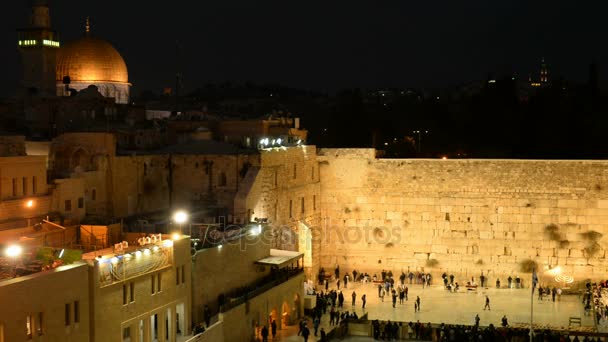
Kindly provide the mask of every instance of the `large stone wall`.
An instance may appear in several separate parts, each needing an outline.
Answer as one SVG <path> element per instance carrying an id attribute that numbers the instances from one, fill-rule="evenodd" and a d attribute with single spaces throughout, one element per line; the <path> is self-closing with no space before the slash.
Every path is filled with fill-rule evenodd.
<path id="1" fill-rule="evenodd" d="M 577 279 L 605 277 L 608 267 L 605 255 L 607 226 L 608 220 L 608 161 L 544 160 L 482 160 L 376 159 L 373 150 L 324 149 L 318 152 L 321 176 L 322 219 L 320 244 L 321 266 L 332 269 L 338 263 L 344 271 L 378 272 L 382 269 L 431 272 L 438 274 L 446 272 L 469 278 L 483 272 L 491 278 L 521 275 L 520 263 L 528 259 L 534 260 L 544 272 L 549 266 L 559 265 L 563 272 Z"/>

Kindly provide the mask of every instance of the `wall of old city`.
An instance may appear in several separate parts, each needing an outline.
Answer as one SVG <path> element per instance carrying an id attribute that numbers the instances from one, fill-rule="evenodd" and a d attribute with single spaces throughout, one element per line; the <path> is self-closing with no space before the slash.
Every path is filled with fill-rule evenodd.
<path id="1" fill-rule="evenodd" d="M 575 160 L 436 160 L 376 159 L 374 150 L 360 149 L 321 149 L 318 154 L 321 175 L 322 221 L 322 235 L 318 237 L 320 249 L 320 265 L 333 270 L 338 263 L 343 271 L 359 271 L 379 273 L 381 269 L 423 271 L 439 274 L 445 272 L 469 277 L 479 275 L 482 271 L 491 278 L 520 274 L 522 261 L 533 260 L 544 270 L 549 266 L 559 266 L 576 280 L 605 277 L 608 267 L 605 255 L 608 218 L 608 162 Z"/>
<path id="2" fill-rule="evenodd" d="M 315 146 L 299 146 L 297 147 L 264 149 L 260 151 L 260 167 L 250 169 L 234 201 L 236 215 L 251 220 L 258 218 L 267 218 L 275 233 L 274 248 L 303 251 L 309 247 L 309 258 L 304 260 L 308 273 L 312 272 L 312 268 L 315 263 L 310 258 L 317 258 L 316 248 L 314 244 L 299 243 L 299 234 L 307 234 L 308 227 L 318 227 L 321 212 L 320 193 L 320 178 Z"/>

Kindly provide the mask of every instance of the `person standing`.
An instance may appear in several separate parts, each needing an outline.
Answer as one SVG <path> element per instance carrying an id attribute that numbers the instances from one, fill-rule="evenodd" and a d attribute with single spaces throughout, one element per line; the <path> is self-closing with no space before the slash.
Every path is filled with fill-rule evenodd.
<path id="1" fill-rule="evenodd" d="M 325 281 L 325 288 L 326 292 L 328 291 L 329 283 L 329 282 L 326 278 Z"/>
<path id="2" fill-rule="evenodd" d="M 275 320 L 273 318 L 271 325 L 271 331 L 273 340 L 275 339 L 277 331 L 277 325 Z"/>
<path id="3" fill-rule="evenodd" d="M 508 288 L 511 288 L 512 286 L 512 278 L 510 275 L 507 280 L 508 280 Z"/>
<path id="4" fill-rule="evenodd" d="M 362 298 L 362 308 L 365 309 L 366 301 L 366 294 L 363 294 L 361 300 Z"/>
<path id="5" fill-rule="evenodd" d="M 357 277 L 358 273 L 356 270 L 353 270 L 353 280 L 351 281 L 355 282 L 357 281 Z"/>
<path id="6" fill-rule="evenodd" d="M 340 272 L 339 265 L 336 264 L 335 271 L 335 278 L 338 279 L 339 279 Z"/>
<path id="7" fill-rule="evenodd" d="M 480 318 L 478 314 L 476 314 L 474 321 L 475 319 L 475 327 L 478 328 L 479 326 Z"/>
<path id="8" fill-rule="evenodd" d="M 393 308 L 395 308 L 396 307 L 397 295 L 395 290 L 392 290 L 392 300 Z"/>
<path id="9" fill-rule="evenodd" d="M 338 278 L 336 285 L 337 283 L 337 289 L 340 290 L 340 279 Z"/>
<path id="10" fill-rule="evenodd" d="M 320 342 L 327 342 L 326 332 L 325 332 L 324 328 L 321 328 L 320 333 L 320 338 L 321 336 Z"/>
<path id="11" fill-rule="evenodd" d="M 268 342 L 268 337 L 269 333 L 268 329 L 266 325 L 265 324 L 261 331 L 262 341 L 263 342 Z"/>
<path id="12" fill-rule="evenodd" d="M 352 307 L 355 307 L 356 299 L 356 295 L 355 291 L 353 291 L 351 297 L 352 295 Z"/>
<path id="13" fill-rule="evenodd" d="M 383 288 L 381 284 L 378 284 L 378 296 L 380 299 L 381 295 L 382 289 Z"/>
<path id="14" fill-rule="evenodd" d="M 310 331 L 305 323 L 303 327 L 302 335 L 304 339 L 304 342 L 307 342 L 308 340 L 309 334 L 310 336 Z"/>
<path id="15" fill-rule="evenodd" d="M 406 286 L 404 290 L 405 298 L 406 301 L 408 301 L 408 292 L 409 290 L 407 286 Z"/>
<path id="16" fill-rule="evenodd" d="M 318 334 L 318 330 L 320 322 L 320 320 L 318 316 L 313 320 L 314 334 L 314 336 L 317 336 Z"/>
<path id="17" fill-rule="evenodd" d="M 419 313 L 420 311 L 421 305 L 420 301 L 420 297 L 418 296 L 417 295 L 416 302 L 416 306 Z"/>
<path id="18" fill-rule="evenodd" d="M 488 296 L 489 295 L 486 295 L 485 306 L 484 305 L 484 310 L 486 310 L 486 307 L 489 311 L 490 309 L 490 300 Z"/>
<path id="19" fill-rule="evenodd" d="M 205 305 L 204 307 L 203 314 L 206 327 L 208 329 L 210 325 L 211 313 L 209 308 L 208 305 Z"/>

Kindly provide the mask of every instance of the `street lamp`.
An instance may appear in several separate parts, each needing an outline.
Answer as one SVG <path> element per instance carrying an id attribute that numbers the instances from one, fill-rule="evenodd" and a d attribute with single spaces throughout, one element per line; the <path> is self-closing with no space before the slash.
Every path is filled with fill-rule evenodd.
<path id="1" fill-rule="evenodd" d="M 14 275 L 16 278 L 16 275 L 17 257 L 21 255 L 22 251 L 23 251 L 21 246 L 17 245 L 12 245 L 5 249 L 5 255 L 12 258 L 13 259 L 14 269 Z"/>
<path id="2" fill-rule="evenodd" d="M 414 130 L 413 133 L 418 135 L 417 148 L 418 146 L 418 153 L 422 152 L 421 151 L 421 144 L 422 134 L 427 134 L 430 132 L 427 130 Z"/>
<path id="3" fill-rule="evenodd" d="M 35 204 L 33 200 L 29 200 L 25 203 L 25 207 L 30 209 L 34 207 L 34 203 Z M 28 214 L 27 221 L 27 226 L 29 229 L 31 220 L 30 214 Z"/>
<path id="4" fill-rule="evenodd" d="M 174 222 L 179 224 L 180 229 L 180 233 L 184 234 L 183 233 L 182 228 L 182 224 L 186 222 L 188 219 L 188 213 L 182 210 L 181 210 L 174 213 L 173 218 Z"/>

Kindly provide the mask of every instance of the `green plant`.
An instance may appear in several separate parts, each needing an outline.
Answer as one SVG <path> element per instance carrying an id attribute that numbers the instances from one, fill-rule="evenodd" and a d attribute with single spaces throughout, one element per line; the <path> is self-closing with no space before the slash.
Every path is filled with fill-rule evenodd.
<path id="1" fill-rule="evenodd" d="M 429 267 L 437 267 L 439 265 L 439 261 L 436 259 L 428 259 L 426 262 L 426 266 Z"/>
<path id="2" fill-rule="evenodd" d="M 537 263 L 533 260 L 529 259 L 521 260 L 519 264 L 520 272 L 527 273 L 531 273 L 538 268 L 538 267 Z"/>

